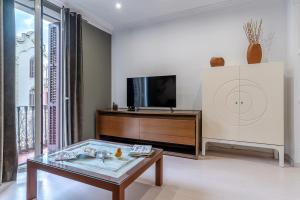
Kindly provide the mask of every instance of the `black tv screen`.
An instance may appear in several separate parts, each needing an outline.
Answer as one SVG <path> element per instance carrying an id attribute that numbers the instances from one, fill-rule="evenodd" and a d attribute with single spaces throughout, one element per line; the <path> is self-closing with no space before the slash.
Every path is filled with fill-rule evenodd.
<path id="1" fill-rule="evenodd" d="M 137 107 L 168 107 L 172 108 L 176 107 L 176 75 L 172 75 L 170 76 L 165 76 L 145 77 L 131 78 L 127 78 L 127 105 L 128 107 L 132 106 Z"/>

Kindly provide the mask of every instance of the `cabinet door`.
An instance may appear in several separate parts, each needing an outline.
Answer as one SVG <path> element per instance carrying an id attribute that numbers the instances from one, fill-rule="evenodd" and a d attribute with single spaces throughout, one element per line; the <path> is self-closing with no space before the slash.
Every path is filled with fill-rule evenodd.
<path id="1" fill-rule="evenodd" d="M 238 136 L 239 114 L 239 66 L 231 66 L 233 67 L 228 67 L 212 68 L 205 72 L 204 73 L 202 85 L 203 92 L 202 95 L 202 131 L 203 137 L 217 139 L 236 140 Z"/>
<path id="2" fill-rule="evenodd" d="M 266 64 L 260 64 L 240 66 L 240 119 L 239 124 L 240 128 L 239 133 L 239 140 L 243 141 L 269 144 L 284 145 L 284 109 L 284 73 L 283 65 L 278 63 L 270 63 Z"/>

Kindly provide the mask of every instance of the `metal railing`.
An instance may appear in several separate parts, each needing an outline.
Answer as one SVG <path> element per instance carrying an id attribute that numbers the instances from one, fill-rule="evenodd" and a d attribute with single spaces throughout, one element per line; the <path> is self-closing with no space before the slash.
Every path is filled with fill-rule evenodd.
<path id="1" fill-rule="evenodd" d="M 34 149 L 35 147 L 35 124 L 34 126 L 35 118 L 35 107 L 33 106 L 19 106 L 16 108 L 17 116 L 17 142 L 18 152 L 20 153 L 27 152 Z M 43 145 L 47 147 L 47 141 L 49 129 L 48 122 L 48 106 L 43 106 Z"/>

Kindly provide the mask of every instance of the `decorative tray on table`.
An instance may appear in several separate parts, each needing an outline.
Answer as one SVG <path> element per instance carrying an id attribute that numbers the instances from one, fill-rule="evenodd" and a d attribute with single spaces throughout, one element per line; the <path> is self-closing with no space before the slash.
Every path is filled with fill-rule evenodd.
<path id="1" fill-rule="evenodd" d="M 129 170 L 135 166 L 145 158 L 141 157 L 136 157 L 130 156 L 131 146 L 117 144 L 98 141 L 91 140 L 85 143 L 81 143 L 78 145 L 74 145 L 61 151 L 56 152 L 52 154 L 48 155 L 48 161 L 58 163 L 60 163 L 64 165 L 99 173 L 117 178 L 121 176 Z M 117 158 L 114 154 L 118 148 L 122 150 L 122 156 Z"/>

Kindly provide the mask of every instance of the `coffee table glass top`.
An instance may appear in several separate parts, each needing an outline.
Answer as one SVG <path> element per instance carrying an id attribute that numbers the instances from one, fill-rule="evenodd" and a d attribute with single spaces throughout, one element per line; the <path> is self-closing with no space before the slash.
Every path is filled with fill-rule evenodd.
<path id="1" fill-rule="evenodd" d="M 62 150 L 48 155 L 48 154 L 43 155 L 30 160 L 44 165 L 48 165 L 81 174 L 94 177 L 103 180 L 118 183 L 127 178 L 127 172 L 128 172 L 138 166 L 145 158 L 141 157 L 140 158 L 132 157 L 128 155 L 132 146 L 123 144 L 109 142 L 97 140 L 88 140 L 70 146 Z M 87 156 L 82 156 L 82 152 L 87 148 L 91 148 L 96 149 L 97 152 L 107 152 L 109 156 L 103 160 L 102 157 L 96 156 L 96 158 L 91 157 Z M 80 155 L 75 159 L 71 160 L 57 161 L 58 156 L 65 152 L 76 155 Z M 121 148 L 122 152 L 122 157 L 120 158 L 115 157 L 114 154 L 117 148 Z"/>

